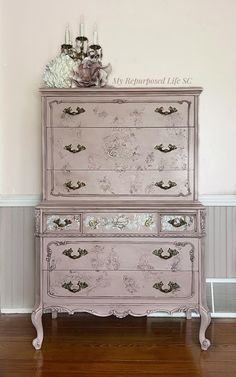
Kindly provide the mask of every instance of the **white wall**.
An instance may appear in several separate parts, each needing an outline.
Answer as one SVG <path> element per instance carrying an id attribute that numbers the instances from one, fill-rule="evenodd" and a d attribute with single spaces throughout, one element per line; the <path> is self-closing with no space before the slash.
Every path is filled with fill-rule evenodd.
<path id="1" fill-rule="evenodd" d="M 80 15 L 84 13 L 87 35 L 91 38 L 93 22 L 97 22 L 100 42 L 104 49 L 104 62 L 111 62 L 113 69 L 112 77 L 133 78 L 192 77 L 191 86 L 204 86 L 204 92 L 201 98 L 200 117 L 201 128 L 200 135 L 200 194 L 236 194 L 235 150 L 236 130 L 235 90 L 236 84 L 236 50 L 235 46 L 236 24 L 235 20 L 236 8 L 236 0 L 85 0 L 39 0 L 1 0 L 1 68 L 0 75 L 1 101 L 0 116 L 1 123 L 0 154 L 0 194 L 39 194 L 41 190 L 40 135 L 40 100 L 37 88 L 41 86 L 41 77 L 45 64 L 56 55 L 63 40 L 65 25 L 69 21 L 74 31 L 74 37 L 77 33 Z"/>

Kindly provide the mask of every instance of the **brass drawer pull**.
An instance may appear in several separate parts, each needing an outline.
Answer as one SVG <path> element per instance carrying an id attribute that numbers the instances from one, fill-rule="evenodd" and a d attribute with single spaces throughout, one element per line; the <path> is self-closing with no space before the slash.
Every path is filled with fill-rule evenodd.
<path id="1" fill-rule="evenodd" d="M 164 284 L 161 280 L 159 283 L 155 283 L 153 286 L 153 288 L 157 289 L 163 293 L 165 293 L 166 294 L 179 289 L 181 287 L 176 283 L 171 281 L 170 280 L 168 284 L 169 288 L 163 288 Z"/>
<path id="2" fill-rule="evenodd" d="M 66 188 L 67 186 L 68 191 L 71 190 L 76 190 L 81 188 L 87 185 L 83 182 L 77 181 L 77 185 L 73 185 L 72 182 L 73 181 L 69 181 L 65 183 Z"/>
<path id="3" fill-rule="evenodd" d="M 187 222 L 182 218 L 177 218 L 173 219 L 167 221 L 173 226 L 177 228 L 183 226 L 183 225 L 187 225 Z"/>
<path id="4" fill-rule="evenodd" d="M 156 249 L 151 253 L 154 254 L 156 256 L 160 257 L 160 258 L 165 260 L 169 259 L 174 256 L 178 254 L 180 253 L 175 249 L 172 249 L 170 248 L 165 252 L 169 254 L 165 254 L 164 250 L 161 247 L 160 249 Z"/>
<path id="5" fill-rule="evenodd" d="M 169 146 L 165 148 L 164 149 L 163 144 L 159 144 L 161 145 L 157 145 L 153 148 L 156 150 L 159 150 L 160 152 L 167 153 L 172 151 L 178 148 L 175 145 L 171 144 L 167 145 Z"/>
<path id="6" fill-rule="evenodd" d="M 68 248 L 70 249 L 66 249 L 61 253 L 67 256 L 72 259 L 78 259 L 87 254 L 88 254 L 88 251 L 85 249 L 81 249 L 80 247 L 77 251 L 78 254 L 73 254 L 73 252 L 74 252 L 72 248 Z"/>
<path id="7" fill-rule="evenodd" d="M 56 219 L 52 222 L 55 223 L 59 228 L 63 228 L 73 223 L 72 222 L 72 221 L 68 219 L 66 219 L 63 221 L 62 222 L 60 218 L 57 219 Z"/>
<path id="8" fill-rule="evenodd" d="M 169 115 L 178 111 L 175 107 L 169 106 L 168 110 L 164 111 L 164 108 L 162 107 L 156 108 L 155 111 L 156 112 L 162 115 Z"/>
<path id="9" fill-rule="evenodd" d="M 76 148 L 72 148 L 72 144 L 68 144 L 70 145 L 67 145 L 63 148 L 66 150 L 72 153 L 77 153 L 82 151 L 86 149 L 86 147 L 82 145 L 78 144 Z"/>
<path id="10" fill-rule="evenodd" d="M 64 288 L 68 290 L 73 293 L 75 293 L 79 292 L 83 289 L 87 288 L 88 286 L 89 285 L 85 282 L 78 281 L 77 286 L 79 287 L 77 288 L 73 288 L 73 284 L 71 281 L 68 283 L 64 283 L 62 284 L 62 288 Z"/>
<path id="11" fill-rule="evenodd" d="M 62 111 L 66 114 L 68 114 L 72 116 L 75 116 L 85 112 L 85 109 L 83 108 L 78 107 L 77 106 L 76 111 L 73 111 L 71 107 L 67 107 L 69 108 L 66 108 Z"/>
<path id="12" fill-rule="evenodd" d="M 177 184 L 173 181 L 169 180 L 167 185 L 166 186 L 162 180 L 160 181 L 155 183 L 155 187 L 156 186 L 164 190 L 168 190 L 172 188 L 173 187 L 177 186 Z"/>

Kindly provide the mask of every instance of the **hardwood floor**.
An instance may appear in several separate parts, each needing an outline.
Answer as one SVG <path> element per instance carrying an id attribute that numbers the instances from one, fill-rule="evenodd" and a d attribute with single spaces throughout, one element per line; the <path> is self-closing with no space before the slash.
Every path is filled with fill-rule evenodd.
<path id="1" fill-rule="evenodd" d="M 214 345 L 207 351 L 201 351 L 198 342 L 198 335 L 199 319 L 186 320 L 173 318 L 141 318 L 127 317 L 123 319 L 119 319 L 112 317 L 100 318 L 85 314 L 71 316 L 67 315 L 59 315 L 57 319 L 53 321 L 48 313 L 44 318 L 45 337 L 42 349 L 38 352 L 33 349 L 31 342 L 35 334 L 29 315 L 0 315 L 0 377 L 73 377 L 77 376 L 90 377 L 160 377 L 172 377 L 176 376 L 187 377 L 236 377 L 236 320 L 230 320 L 214 319 L 208 331 L 208 335 Z"/>

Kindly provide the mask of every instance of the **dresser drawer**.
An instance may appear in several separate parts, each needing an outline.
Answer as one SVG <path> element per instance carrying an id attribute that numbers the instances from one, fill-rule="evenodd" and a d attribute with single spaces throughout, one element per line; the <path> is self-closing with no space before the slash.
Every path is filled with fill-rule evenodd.
<path id="1" fill-rule="evenodd" d="M 149 241 L 142 239 L 135 241 L 128 239 L 124 240 L 100 241 L 97 240 L 92 242 L 82 240 L 64 239 L 56 240 L 44 239 L 43 269 L 46 270 L 104 270 L 119 270 L 123 271 L 130 270 L 164 270 L 171 271 L 198 270 L 198 240 L 181 239 L 179 242 L 173 240 L 163 241 L 157 240 Z"/>
<path id="2" fill-rule="evenodd" d="M 124 196 L 131 200 L 132 197 L 141 196 L 163 198 L 173 200 L 193 200 L 192 184 L 193 180 L 193 171 L 164 171 L 160 172 L 150 171 L 130 171 L 124 172 L 108 171 L 104 172 L 100 171 L 47 171 L 48 180 L 47 191 L 47 199 L 58 199 L 58 197 L 63 197 L 63 199 L 69 199 L 77 197 L 88 197 L 94 195 L 104 197 Z"/>
<path id="3" fill-rule="evenodd" d="M 181 214 L 175 213 L 177 214 L 160 214 L 160 233 L 163 233 L 162 232 L 167 234 L 172 233 L 196 233 L 197 231 L 197 214 L 195 213 L 189 214 Z"/>
<path id="4" fill-rule="evenodd" d="M 194 129 L 182 128 L 174 129 L 176 128 L 112 128 L 47 128 L 47 169 L 68 170 L 120 170 L 124 171 L 131 170 L 193 170 L 193 147 Z"/>
<path id="5" fill-rule="evenodd" d="M 59 214 L 44 214 L 43 217 L 43 232 L 47 233 L 51 233 L 56 232 L 54 233 L 71 232 L 77 232 L 75 233 L 81 232 L 81 215 L 79 214 L 74 214 L 76 215 L 61 213 L 63 214 L 57 213 Z"/>
<path id="6" fill-rule="evenodd" d="M 145 297 L 147 299 L 159 298 L 165 300 L 171 298 L 187 299 L 192 297 L 196 293 L 197 287 L 193 284 L 194 278 L 192 272 L 177 272 L 153 271 L 63 271 L 57 271 L 44 271 L 44 286 L 47 290 L 47 295 L 52 297 L 67 298 L 77 297 L 88 298 L 137 298 Z"/>
<path id="7" fill-rule="evenodd" d="M 192 127 L 194 123 L 193 114 L 193 97 L 189 96 L 182 97 L 178 96 L 148 97 L 138 98 L 102 98 L 102 92 L 100 98 L 96 99 L 87 97 L 80 97 L 74 98 L 62 97 L 58 98 L 52 97 L 48 99 L 47 120 L 47 125 L 54 127 L 134 127 L 142 127 L 146 126 L 153 127 Z"/>

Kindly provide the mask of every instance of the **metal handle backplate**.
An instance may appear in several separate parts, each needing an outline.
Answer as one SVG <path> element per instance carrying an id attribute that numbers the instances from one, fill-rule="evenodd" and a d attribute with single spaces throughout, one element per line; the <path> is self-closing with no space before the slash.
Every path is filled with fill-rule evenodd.
<path id="1" fill-rule="evenodd" d="M 77 285 L 78 287 L 79 288 L 74 287 L 74 285 L 71 281 L 67 283 L 63 283 L 62 286 L 62 288 L 64 288 L 73 293 L 75 293 L 79 292 L 83 289 L 87 288 L 88 286 L 89 285 L 85 282 L 78 281 Z"/>
<path id="2" fill-rule="evenodd" d="M 156 186 L 164 190 L 168 190 L 176 186 L 177 186 L 176 182 L 169 180 L 167 185 L 166 186 L 162 180 L 160 181 L 155 183 L 155 187 Z"/>
<path id="3" fill-rule="evenodd" d="M 59 218 L 54 220 L 53 219 L 53 223 L 55 223 L 59 228 L 63 228 L 73 223 L 72 222 L 70 219 L 66 219 L 63 221 Z"/>
<path id="4" fill-rule="evenodd" d="M 77 190 L 87 185 L 83 182 L 77 181 L 77 184 L 75 185 L 72 184 L 72 181 L 69 181 L 64 184 L 68 190 L 68 191 L 71 190 Z"/>
<path id="5" fill-rule="evenodd" d="M 178 111 L 175 107 L 169 106 L 168 110 L 164 110 L 164 108 L 162 107 L 156 108 L 155 111 L 156 112 L 160 114 L 165 116 L 170 115 Z"/>
<path id="6" fill-rule="evenodd" d="M 170 293 L 170 292 L 178 290 L 181 287 L 176 283 L 171 281 L 170 280 L 168 284 L 169 288 L 163 288 L 164 284 L 161 280 L 159 283 L 155 283 L 152 287 L 160 291 L 165 294 Z"/>
<path id="7" fill-rule="evenodd" d="M 168 153 L 172 151 L 177 149 L 177 146 L 176 146 L 172 144 L 168 144 L 168 146 L 166 148 L 162 145 L 164 144 L 158 144 L 160 145 L 156 145 L 154 148 L 155 150 L 159 150 L 159 151 L 164 153 Z"/>
<path id="8" fill-rule="evenodd" d="M 67 256 L 72 259 L 78 259 L 82 257 L 83 256 L 88 254 L 88 251 L 85 249 L 81 249 L 80 247 L 77 251 L 77 254 L 73 254 L 74 252 L 75 251 L 72 248 L 66 249 L 61 253 Z"/>
<path id="9" fill-rule="evenodd" d="M 68 114 L 72 116 L 75 116 L 85 112 L 85 109 L 83 108 L 77 107 L 75 111 L 73 111 L 71 107 L 68 107 L 66 108 L 62 111 L 66 114 Z"/>
<path id="10" fill-rule="evenodd" d="M 187 225 L 187 222 L 181 217 L 179 218 L 175 218 L 167 221 L 171 224 L 171 225 L 177 228 L 178 228 L 184 225 Z"/>
<path id="11" fill-rule="evenodd" d="M 160 257 L 160 258 L 165 260 L 169 259 L 178 254 L 180 253 L 175 249 L 173 249 L 169 248 L 166 252 L 161 248 L 160 249 L 156 249 L 151 253 L 154 254 L 156 256 Z"/>
<path id="12" fill-rule="evenodd" d="M 74 148 L 73 149 L 72 144 L 68 144 L 70 145 L 67 145 L 63 148 L 66 150 L 72 153 L 78 153 L 84 150 L 86 150 L 86 147 L 82 145 L 78 144 L 76 148 Z"/>

